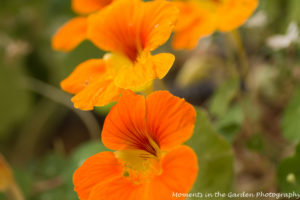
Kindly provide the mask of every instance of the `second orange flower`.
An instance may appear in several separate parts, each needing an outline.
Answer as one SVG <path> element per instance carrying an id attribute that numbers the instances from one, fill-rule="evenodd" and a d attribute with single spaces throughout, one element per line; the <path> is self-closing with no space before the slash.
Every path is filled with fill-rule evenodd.
<path id="1" fill-rule="evenodd" d="M 89 60 L 79 65 L 70 76 L 61 83 L 61 87 L 66 91 L 75 94 L 72 100 L 75 107 L 85 110 L 93 109 L 94 106 L 102 106 L 117 100 L 125 89 L 130 89 L 136 91 L 141 89 L 157 78 L 161 79 L 167 74 L 175 59 L 173 55 L 168 53 L 160 53 L 152 56 L 151 52 L 168 40 L 173 29 L 179 12 L 175 5 L 166 1 L 160 1 L 144 2 L 140 0 L 117 0 L 104 8 L 88 17 L 87 38 L 100 48 L 109 52 L 105 55 L 103 59 L 95 59 Z"/>

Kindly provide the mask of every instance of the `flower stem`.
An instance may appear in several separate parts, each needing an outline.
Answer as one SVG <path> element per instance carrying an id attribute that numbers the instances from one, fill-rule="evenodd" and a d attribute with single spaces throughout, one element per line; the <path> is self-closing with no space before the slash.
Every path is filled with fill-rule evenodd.
<path id="1" fill-rule="evenodd" d="M 9 187 L 6 191 L 5 193 L 8 199 L 13 200 L 25 200 L 25 199 L 21 191 L 15 181 L 12 181 Z"/>
<path id="2" fill-rule="evenodd" d="M 240 74 L 242 80 L 245 80 L 249 71 L 249 65 L 247 55 L 242 41 L 241 36 L 238 30 L 234 30 L 229 34 L 231 35 L 236 48 L 239 59 L 241 65 Z"/>
<path id="3" fill-rule="evenodd" d="M 63 105 L 75 112 L 82 121 L 86 126 L 89 132 L 92 139 L 98 139 L 99 137 L 99 126 L 97 121 L 93 115 L 92 114 L 92 113 L 82 111 L 74 108 L 72 104 L 68 99 L 72 98 L 53 86 L 31 77 L 25 77 L 27 83 L 28 83 L 25 87 L 41 95 L 50 99 L 55 102 Z"/>

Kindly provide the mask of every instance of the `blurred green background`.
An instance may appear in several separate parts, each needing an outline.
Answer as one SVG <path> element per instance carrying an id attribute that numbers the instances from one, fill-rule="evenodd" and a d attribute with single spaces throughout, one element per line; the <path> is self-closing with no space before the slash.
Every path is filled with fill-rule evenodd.
<path id="1" fill-rule="evenodd" d="M 259 7 L 247 23 L 237 30 L 230 33 L 217 33 L 200 41 L 198 47 L 192 51 L 172 51 L 169 42 L 157 51 L 172 52 L 176 57 L 175 64 L 164 80 L 164 84 L 155 81 L 155 89 L 167 88 L 174 94 L 184 98 L 197 107 L 198 118 L 193 138 L 187 143 L 197 152 L 199 163 L 199 175 L 192 192 L 241 191 L 254 192 L 258 191 L 271 192 L 300 192 L 300 146 L 296 147 L 300 138 L 300 48 L 298 27 L 300 23 L 300 0 L 260 0 Z M 51 37 L 60 26 L 75 15 L 70 8 L 70 0 L 1 0 L 0 15 L 0 152 L 6 158 L 25 199 L 39 200 L 58 199 L 65 200 L 78 199 L 73 189 L 72 178 L 73 171 L 88 157 L 106 149 L 101 143 L 100 138 L 101 128 L 106 115 L 112 105 L 89 112 L 77 110 L 72 107 L 69 94 L 64 93 L 59 87 L 59 83 L 80 63 L 90 58 L 100 58 L 104 53 L 86 40 L 73 51 L 68 53 L 56 52 L 51 49 Z M 6 199 L 4 194 L 0 192 L 0 199 Z"/>

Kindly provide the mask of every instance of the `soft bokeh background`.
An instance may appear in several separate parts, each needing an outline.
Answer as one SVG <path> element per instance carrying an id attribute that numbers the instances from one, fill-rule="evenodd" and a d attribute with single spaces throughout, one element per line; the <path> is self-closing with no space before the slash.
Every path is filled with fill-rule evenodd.
<path id="1" fill-rule="evenodd" d="M 260 6 L 248 22 L 238 30 L 230 33 L 217 33 L 200 41 L 198 48 L 192 51 L 172 51 L 169 42 L 158 50 L 176 54 L 176 62 L 163 82 L 155 82 L 155 89 L 169 89 L 173 94 L 185 98 L 197 107 L 198 117 L 193 139 L 187 143 L 197 151 L 200 169 L 197 182 L 193 188 L 193 192 L 227 192 L 231 191 L 300 192 L 300 146 L 296 149 L 300 136 L 300 51 L 298 26 L 300 25 L 300 0 L 260 0 Z M 59 84 L 79 63 L 90 58 L 99 58 L 104 54 L 87 40 L 73 51 L 68 53 L 55 52 L 51 48 L 50 38 L 60 26 L 76 14 L 71 12 L 69 0 L 1 0 L 0 15 L 0 151 L 8 163 L 0 162 L 0 183 L 5 181 L 5 168 L 10 168 L 13 172 L 16 183 L 25 199 L 40 200 L 57 199 L 66 200 L 77 199 L 72 182 L 72 172 L 88 157 L 105 149 L 100 140 L 101 126 L 110 107 L 98 108 L 91 112 L 76 111 L 72 106 L 69 95 L 60 90 Z M 0 199 L 6 199 L 3 193 L 0 193 Z"/>

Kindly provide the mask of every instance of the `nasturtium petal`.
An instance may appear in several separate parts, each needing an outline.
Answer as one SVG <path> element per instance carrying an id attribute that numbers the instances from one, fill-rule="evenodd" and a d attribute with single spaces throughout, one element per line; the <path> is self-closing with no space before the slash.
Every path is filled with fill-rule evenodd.
<path id="1" fill-rule="evenodd" d="M 153 80 L 157 78 L 163 78 L 167 73 L 173 64 L 175 58 L 172 54 L 166 53 L 161 53 L 153 56 L 148 53 L 142 53 L 138 58 L 135 64 L 128 62 L 123 62 L 123 64 L 120 62 L 118 72 L 115 76 L 114 81 L 117 86 L 122 88 L 134 90 L 137 88 L 142 88 L 140 87 L 149 84 Z M 114 57 L 113 59 L 119 59 Z"/>
<path id="2" fill-rule="evenodd" d="M 115 0 L 72 0 L 72 7 L 73 11 L 79 14 L 88 14 L 96 11 L 99 10 L 112 3 Z"/>
<path id="3" fill-rule="evenodd" d="M 174 0 L 174 4 L 177 6 L 180 11 L 177 24 L 174 29 L 175 34 L 173 40 L 172 45 L 174 49 L 190 49 L 195 48 L 197 44 L 199 39 L 203 37 L 211 34 L 216 31 L 220 31 L 225 32 L 234 30 L 240 26 L 248 19 L 258 6 L 258 0 L 216 0 L 218 1 L 210 0 Z"/>
<path id="4" fill-rule="evenodd" d="M 91 59 L 84 62 L 77 66 L 73 72 L 72 71 L 71 75 L 61 82 L 61 88 L 65 91 L 75 94 L 79 92 L 84 89 L 87 85 L 95 81 L 101 77 L 102 76 L 103 76 L 106 71 L 105 63 L 104 60 L 100 59 Z"/>
<path id="5" fill-rule="evenodd" d="M 74 103 L 74 107 L 83 110 L 92 110 L 94 106 L 103 106 L 108 104 L 117 100 L 124 90 L 115 86 L 116 85 L 112 82 L 114 81 L 110 79 L 105 80 L 99 79 L 98 80 L 92 83 L 87 85 L 84 89 L 78 93 L 72 98 L 72 102 Z"/>
<path id="6" fill-rule="evenodd" d="M 176 7 L 168 1 L 160 1 L 144 2 L 140 0 L 133 0 L 129 1 L 125 0 L 118 0 L 118 1 L 89 17 L 89 23 L 88 38 L 100 48 L 105 50 L 124 54 L 133 61 L 135 61 L 139 53 L 145 50 L 149 51 L 153 50 L 168 40 L 175 23 L 178 12 Z"/>
<path id="7" fill-rule="evenodd" d="M 168 72 L 172 66 L 175 60 L 175 56 L 173 54 L 167 53 L 160 53 L 153 56 L 152 57 L 153 67 L 154 73 L 157 78 L 162 79 Z"/>
<path id="8" fill-rule="evenodd" d="M 206 1 L 191 0 L 186 2 L 182 1 L 174 1 L 175 5 L 179 8 L 180 12 L 179 19 L 174 29 L 175 33 L 173 38 L 172 45 L 174 49 L 190 49 L 195 48 L 200 38 L 212 34 L 215 30 L 217 26 L 217 19 L 214 12 L 215 8 L 213 4 Z"/>
<path id="9" fill-rule="evenodd" d="M 196 115 L 196 113 L 192 105 L 188 103 L 183 99 L 174 96 L 167 91 L 159 91 L 151 94 L 146 98 L 147 113 L 146 117 L 147 121 L 147 126 L 148 132 L 153 139 L 157 141 L 159 146 L 163 150 L 171 149 L 181 144 L 187 140 L 192 136 L 193 132 Z"/>
<path id="10" fill-rule="evenodd" d="M 218 30 L 224 32 L 233 30 L 237 28 L 243 24 L 252 14 L 254 12 L 258 5 L 258 0 L 224 0 L 224 4 L 223 2 L 222 5 L 218 7 L 218 11 L 217 12 L 219 21 Z"/>
<path id="11" fill-rule="evenodd" d="M 145 6 L 144 12 L 144 17 L 141 26 L 140 34 L 143 42 L 142 46 L 148 50 L 152 51 L 166 42 L 169 38 L 175 26 L 179 14 L 179 10 L 173 5 L 169 2 L 165 1 L 153 1 L 143 5 Z"/>
<path id="12" fill-rule="evenodd" d="M 87 18 L 85 17 L 75 17 L 62 26 L 56 33 L 53 37 L 52 40 L 52 45 L 53 49 L 61 51 L 69 51 L 73 49 L 78 45 L 84 40 L 87 38 Z"/>
<path id="13" fill-rule="evenodd" d="M 105 181 L 99 184 L 95 187 L 93 189 L 89 198 L 89 200 L 103 200 L 101 199 L 110 200 L 114 200 L 118 199 L 123 200 L 152 200 L 148 198 L 149 195 L 147 191 L 147 186 L 144 184 L 135 184 L 125 177 L 120 177 L 106 182 Z"/>
<path id="14" fill-rule="evenodd" d="M 185 197 L 174 197 L 173 195 L 177 193 L 188 193 L 191 189 L 196 179 L 198 170 L 197 157 L 193 150 L 187 146 L 181 146 L 169 152 L 165 156 L 162 160 L 162 173 L 151 181 L 149 185 L 150 197 L 152 197 L 148 199 L 162 200 L 185 199 Z"/>
<path id="15" fill-rule="evenodd" d="M 102 152 L 89 157 L 83 164 L 83 165 L 76 170 L 73 176 L 73 182 L 75 186 L 74 190 L 76 191 L 80 199 L 81 200 L 87 200 L 91 199 L 91 193 L 94 189 L 95 186 L 108 180 L 122 176 L 123 171 L 123 167 L 121 163 L 116 159 L 113 152 Z"/>
<path id="16" fill-rule="evenodd" d="M 127 91 L 123 93 L 123 94 L 118 103 L 112 108 L 105 121 L 102 133 L 102 140 L 105 146 L 114 150 L 135 149 L 143 150 L 155 154 L 156 152 L 151 142 L 155 142 L 162 150 L 166 150 L 171 149 L 181 144 L 190 138 L 193 132 L 196 112 L 193 107 L 182 99 L 174 96 L 170 93 L 166 91 L 157 91 L 148 96 L 146 100 L 143 96 L 134 94 L 133 92 Z"/>
<path id="17" fill-rule="evenodd" d="M 143 150 L 141 145 L 143 144 L 147 145 L 148 139 L 145 130 L 145 99 L 142 95 L 137 95 L 130 91 L 125 91 L 116 105 L 114 106 L 106 117 L 102 132 L 102 141 L 104 145 L 108 148 L 116 150 L 133 149 L 139 149 Z"/>
<path id="18" fill-rule="evenodd" d="M 142 3 L 138 0 L 133 0 L 129 1 L 125 0 L 119 0 L 119 1 L 94 14 L 89 17 L 89 24 L 88 37 L 94 44 L 100 48 L 105 50 L 124 54 L 131 59 L 135 58 L 138 52 L 137 46 L 141 43 L 138 31 L 141 22 L 142 12 Z"/>

